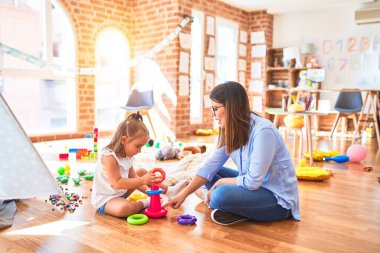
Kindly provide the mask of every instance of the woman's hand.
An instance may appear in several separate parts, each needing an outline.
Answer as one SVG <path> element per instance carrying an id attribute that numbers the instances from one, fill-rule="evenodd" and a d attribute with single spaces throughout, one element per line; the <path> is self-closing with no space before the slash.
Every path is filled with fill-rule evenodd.
<path id="1" fill-rule="evenodd" d="M 215 188 L 215 187 L 226 184 L 236 185 L 236 178 L 222 178 L 220 179 L 216 182 L 214 184 L 210 189 L 207 194 L 208 200 L 210 200 L 210 197 L 212 192 Z"/>
<path id="2" fill-rule="evenodd" d="M 203 178 L 199 176 L 195 176 L 189 184 L 180 192 L 165 204 L 164 203 L 163 207 L 170 206 L 175 209 L 179 208 L 188 196 L 194 192 L 203 185 L 207 182 L 207 179 Z"/>
<path id="3" fill-rule="evenodd" d="M 150 171 L 141 177 L 143 181 L 143 184 L 146 185 L 150 185 L 154 183 L 158 183 L 162 180 L 162 176 L 160 175 L 155 174 L 157 173 L 152 173 L 152 171 Z"/>
<path id="4" fill-rule="evenodd" d="M 187 196 L 181 192 L 178 194 L 166 203 L 163 206 L 163 207 L 170 206 L 175 209 L 178 209 L 182 204 L 185 200 Z"/>
<path id="5" fill-rule="evenodd" d="M 214 183 L 214 184 L 209 190 L 207 194 L 207 198 L 209 202 L 210 200 L 211 194 L 215 187 L 216 187 L 222 184 L 219 182 L 223 179 L 219 179 L 218 181 Z"/>

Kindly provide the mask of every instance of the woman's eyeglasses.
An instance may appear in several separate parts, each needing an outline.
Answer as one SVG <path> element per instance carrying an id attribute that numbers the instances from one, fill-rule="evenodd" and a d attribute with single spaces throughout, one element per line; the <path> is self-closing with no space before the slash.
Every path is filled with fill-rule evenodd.
<path id="1" fill-rule="evenodd" d="M 212 106 L 210 107 L 212 111 L 212 115 L 215 117 L 216 116 L 216 112 L 217 112 L 219 108 L 224 107 L 223 105 L 221 106 Z"/>

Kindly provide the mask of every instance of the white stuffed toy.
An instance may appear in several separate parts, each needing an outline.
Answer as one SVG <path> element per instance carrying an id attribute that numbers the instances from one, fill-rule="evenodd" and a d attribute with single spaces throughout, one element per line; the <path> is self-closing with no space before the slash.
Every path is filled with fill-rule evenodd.
<path id="1" fill-rule="evenodd" d="M 159 149 L 158 149 L 155 155 L 156 160 L 160 160 L 161 161 L 165 160 L 174 159 L 174 158 L 178 159 L 178 154 L 179 156 L 180 150 L 177 148 L 173 147 L 173 142 L 169 141 L 162 145 L 163 146 Z"/>

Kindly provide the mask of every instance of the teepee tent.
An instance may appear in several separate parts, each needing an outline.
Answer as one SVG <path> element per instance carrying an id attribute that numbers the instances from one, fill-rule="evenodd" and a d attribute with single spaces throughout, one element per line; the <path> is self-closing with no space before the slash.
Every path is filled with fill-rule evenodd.
<path id="1" fill-rule="evenodd" d="M 19 199 L 23 199 L 35 197 L 47 197 L 54 194 L 63 195 L 62 191 L 49 171 L 46 165 L 29 139 L 18 121 L 8 105 L 0 93 L 0 211 L 2 203 L 9 202 L 6 200 Z"/>

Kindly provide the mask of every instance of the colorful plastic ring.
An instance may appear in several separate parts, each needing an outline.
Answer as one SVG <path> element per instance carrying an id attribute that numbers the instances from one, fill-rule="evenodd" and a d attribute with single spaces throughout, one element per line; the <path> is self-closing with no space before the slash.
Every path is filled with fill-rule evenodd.
<path id="1" fill-rule="evenodd" d="M 166 176 L 166 174 L 163 169 L 159 168 L 155 168 L 151 171 L 152 173 L 159 172 L 161 174 L 162 178 L 162 179 L 161 181 L 156 183 L 157 184 L 158 184 L 164 181 Z"/>
<path id="2" fill-rule="evenodd" d="M 177 217 L 177 220 L 179 224 L 184 225 L 192 225 L 196 223 L 197 219 L 196 217 L 188 214 L 184 214 L 186 215 L 181 215 Z"/>
<path id="3" fill-rule="evenodd" d="M 129 224 L 134 225 L 142 225 L 148 222 L 148 217 L 146 215 L 142 214 L 135 214 L 128 216 L 127 221 Z"/>
<path id="4" fill-rule="evenodd" d="M 131 194 L 128 198 L 129 201 L 136 202 L 138 200 L 142 199 L 146 199 L 148 198 L 146 194 L 140 193 L 136 192 L 138 193 L 135 193 Z"/>
<path id="5" fill-rule="evenodd" d="M 163 193 L 163 190 L 161 189 L 157 190 L 150 190 L 146 191 L 146 194 L 151 195 L 157 195 Z"/>

